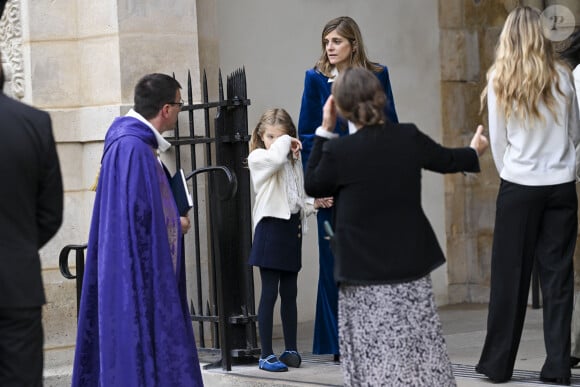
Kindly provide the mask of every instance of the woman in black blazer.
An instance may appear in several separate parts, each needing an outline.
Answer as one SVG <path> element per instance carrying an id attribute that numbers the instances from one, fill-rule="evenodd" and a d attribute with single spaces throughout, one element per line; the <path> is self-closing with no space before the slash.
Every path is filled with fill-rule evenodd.
<path id="1" fill-rule="evenodd" d="M 479 172 L 479 155 L 486 150 L 489 141 L 482 135 L 483 127 L 479 126 L 470 147 L 452 149 L 443 147 L 424 134 L 414 124 L 396 124 L 385 121 L 383 113 L 386 97 L 379 81 L 369 70 L 351 67 L 340 74 L 324 107 L 322 126 L 318 128 L 305 176 L 305 191 L 312 197 L 335 196 L 334 235 L 331 243 L 335 258 L 335 279 L 339 284 L 339 341 L 345 385 L 407 385 L 454 386 L 455 382 L 444 342 L 433 296 L 430 272 L 445 262 L 445 258 L 421 206 L 421 169 L 443 173 L 464 171 Z M 333 133 L 337 112 L 356 125 L 358 130 L 354 134 L 336 139 Z"/>

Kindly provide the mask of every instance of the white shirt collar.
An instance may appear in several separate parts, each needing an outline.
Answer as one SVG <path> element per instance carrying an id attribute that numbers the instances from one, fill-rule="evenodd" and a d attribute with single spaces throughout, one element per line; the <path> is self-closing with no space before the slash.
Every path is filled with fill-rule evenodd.
<path id="1" fill-rule="evenodd" d="M 331 76 L 332 77 L 328 78 L 328 82 L 331 83 L 335 80 L 339 73 L 336 67 L 333 67 L 332 71 L 331 69 Z"/>
<path id="2" fill-rule="evenodd" d="M 169 149 L 171 145 L 158 131 L 154 126 L 141 115 L 133 109 L 130 109 L 126 116 L 135 118 L 147 125 L 153 132 L 156 138 L 158 144 L 158 148 L 162 153 Z"/>

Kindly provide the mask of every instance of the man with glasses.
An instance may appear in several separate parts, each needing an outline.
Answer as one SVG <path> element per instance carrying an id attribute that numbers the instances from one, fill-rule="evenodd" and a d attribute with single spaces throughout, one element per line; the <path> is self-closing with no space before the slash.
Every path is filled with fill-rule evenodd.
<path id="1" fill-rule="evenodd" d="M 150 74 L 143 77 L 135 87 L 134 106 L 125 116 L 116 118 L 106 135 L 88 243 L 86 267 L 81 299 L 72 386 L 203 386 L 191 321 L 186 301 L 184 264 L 181 252 L 182 235 L 190 227 L 187 218 L 180 218 L 164 168 L 158 158 L 158 151 L 166 151 L 171 146 L 160 134 L 175 128 L 182 105 L 180 83 L 166 74 Z"/>

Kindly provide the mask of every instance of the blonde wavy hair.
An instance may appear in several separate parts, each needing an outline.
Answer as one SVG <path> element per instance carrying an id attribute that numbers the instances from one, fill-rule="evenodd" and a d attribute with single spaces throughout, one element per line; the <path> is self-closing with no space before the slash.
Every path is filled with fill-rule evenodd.
<path id="1" fill-rule="evenodd" d="M 559 61 L 556 56 L 552 43 L 544 36 L 539 11 L 526 5 L 515 9 L 509 14 L 500 35 L 495 55 L 495 61 L 487 73 L 488 85 L 491 74 L 495 72 L 492 85 L 497 98 L 498 109 L 503 112 L 506 119 L 513 115 L 520 121 L 535 119 L 545 122 L 538 109 L 542 102 L 557 119 L 557 101 L 553 92 L 553 87 L 559 94 L 563 95 L 558 82 L 559 77 L 556 68 Z M 481 95 L 481 111 L 483 111 L 487 98 L 487 84 Z"/>

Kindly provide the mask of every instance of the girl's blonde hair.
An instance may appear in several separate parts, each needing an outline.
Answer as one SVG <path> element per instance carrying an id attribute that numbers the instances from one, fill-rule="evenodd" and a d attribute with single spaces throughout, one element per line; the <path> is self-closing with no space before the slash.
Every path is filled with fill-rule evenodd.
<path id="1" fill-rule="evenodd" d="M 249 144 L 249 150 L 250 152 L 258 148 L 262 148 L 265 149 L 265 145 L 262 140 L 262 136 L 264 133 L 266 125 L 275 126 L 280 126 L 285 132 L 287 134 L 292 137 L 297 137 L 297 131 L 291 117 L 287 112 L 287 111 L 281 108 L 274 108 L 268 110 L 263 113 L 258 122 L 258 123 L 252 133 Z"/>
<path id="2" fill-rule="evenodd" d="M 538 108 L 543 102 L 557 121 L 556 99 L 553 91 L 553 87 L 559 94 L 563 95 L 558 82 L 559 77 L 556 68 L 559 61 L 556 57 L 553 45 L 544 35 L 539 11 L 527 6 L 515 8 L 508 16 L 501 32 L 496 50 L 495 61 L 486 74 L 488 82 L 492 73 L 495 73 L 492 85 L 497 98 L 497 109 L 503 112 L 506 119 L 513 116 L 522 121 L 533 119 L 538 119 L 545 122 Z M 484 107 L 487 99 L 487 84 L 481 95 L 481 111 Z"/>
<path id="3" fill-rule="evenodd" d="M 326 46 L 324 42 L 327 35 L 333 31 L 349 41 L 353 49 L 350 60 L 350 66 L 355 67 L 363 67 L 376 73 L 382 71 L 382 67 L 375 63 L 369 61 L 366 55 L 361 32 L 356 22 L 351 18 L 347 16 L 342 16 L 331 20 L 324 26 L 321 37 L 322 51 L 321 55 L 314 67 L 324 75 L 330 78 L 332 76 L 331 72 L 334 66 L 329 61 L 326 52 Z"/>

